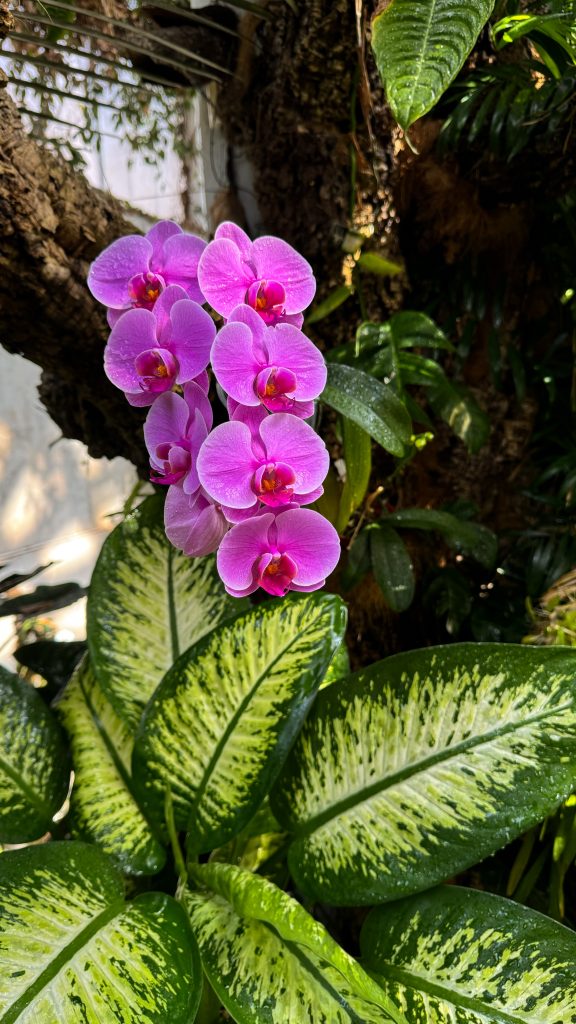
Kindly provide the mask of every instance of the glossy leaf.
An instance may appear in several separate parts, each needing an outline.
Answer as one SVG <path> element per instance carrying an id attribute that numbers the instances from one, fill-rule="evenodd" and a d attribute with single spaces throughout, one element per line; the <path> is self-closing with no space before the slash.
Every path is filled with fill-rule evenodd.
<path id="1" fill-rule="evenodd" d="M 94 672 L 106 696 L 116 712 L 130 727 L 135 728 L 144 708 L 166 671 L 183 651 L 220 622 L 241 610 L 238 600 L 228 597 L 217 574 L 213 557 L 190 560 L 171 546 L 164 533 L 162 498 L 154 496 L 143 503 L 119 525 L 105 541 L 92 578 L 88 602 L 88 643 Z"/>
<path id="2" fill-rule="evenodd" d="M 143 716 L 134 751 L 133 774 L 143 806 L 156 821 L 163 821 L 166 790 L 172 794 L 176 827 L 190 829 L 191 849 L 205 851 L 220 845 L 239 832 L 257 810 L 282 764 L 345 630 L 345 607 L 337 597 L 314 594 L 270 601 L 219 627 L 180 658 L 166 676 Z"/>
<path id="3" fill-rule="evenodd" d="M 491 894 L 451 886 L 437 889 L 371 912 L 363 928 L 361 939 L 363 962 L 391 998 L 403 1009 L 409 1024 L 525 1024 L 538 1021 L 544 1024 L 576 1024 L 576 937 L 574 932 L 528 908 Z"/>
<path id="4" fill-rule="evenodd" d="M 184 910 L 168 895 L 147 892 L 127 904 L 122 879 L 99 850 L 81 843 L 62 842 L 6 853 L 0 859 L 0 1021 L 4 1024 L 166 1024 L 191 1024 L 201 991 L 201 969 L 198 954 Z"/>
<path id="5" fill-rule="evenodd" d="M 488 569 L 493 567 L 497 558 L 498 542 L 494 533 L 480 524 L 461 519 L 445 511 L 430 509 L 402 509 L 386 516 L 383 522 L 397 528 L 415 529 L 440 532 L 447 544 L 473 558 Z"/>
<path id="6" fill-rule="evenodd" d="M 139 875 L 155 874 L 165 863 L 165 852 L 159 839 L 147 821 L 134 796 L 130 768 L 133 740 L 131 732 L 123 721 L 116 715 L 96 681 L 89 663 L 86 658 L 61 696 L 57 708 L 69 735 L 75 776 L 71 805 L 74 836 L 91 840 L 103 848 L 124 872 Z"/>
<path id="7" fill-rule="evenodd" d="M 372 462 L 371 455 L 371 440 L 369 434 L 347 417 L 343 417 L 342 424 L 342 433 L 344 456 L 346 463 L 346 478 L 340 498 L 338 517 L 336 528 L 340 534 L 345 530 L 351 516 L 361 503 L 365 497 L 370 478 Z"/>
<path id="8" fill-rule="evenodd" d="M 390 608 L 396 612 L 403 612 L 411 605 L 414 596 L 415 582 L 413 568 L 410 556 L 403 541 L 395 530 L 384 523 L 373 528 L 369 531 L 372 565 L 374 576 Z"/>
<path id="9" fill-rule="evenodd" d="M 385 258 L 379 254 L 374 252 L 367 252 L 361 254 L 357 262 L 358 267 L 363 271 L 375 274 L 381 276 L 395 276 L 400 273 L 404 269 L 401 264 Z"/>
<path id="10" fill-rule="evenodd" d="M 462 67 L 494 7 L 494 0 L 393 0 L 372 22 L 372 44 L 378 68 L 384 84 L 388 101 L 398 123 L 406 129 L 416 120 L 431 110 Z"/>
<path id="11" fill-rule="evenodd" d="M 460 872 L 506 844 L 553 811 L 576 785 L 576 652 L 567 648 L 543 649 L 501 644 L 462 644 L 416 651 L 391 657 L 321 691 L 272 794 L 272 808 L 282 826 L 296 834 L 287 858 L 297 885 L 306 895 L 340 905 L 371 904 L 419 891 Z"/>
<path id="12" fill-rule="evenodd" d="M 342 285 L 331 291 L 325 299 L 313 309 L 306 319 L 307 325 L 311 325 L 324 319 L 342 305 L 350 296 L 354 294 L 354 288 L 347 285 Z"/>
<path id="13" fill-rule="evenodd" d="M 486 443 L 490 434 L 490 422 L 487 415 L 466 388 L 445 377 L 429 389 L 428 398 L 433 411 L 445 421 L 459 438 L 464 442 L 471 453 L 477 453 Z"/>
<path id="14" fill-rule="evenodd" d="M 201 952 L 203 965 L 211 984 L 237 1024 L 294 1024 L 305 1021 L 309 1024 L 382 1024 L 388 1021 L 402 1022 L 402 1018 L 378 986 L 362 969 L 294 899 L 265 879 L 231 865 L 209 864 L 192 868 L 194 880 L 201 888 L 197 891 L 187 890 L 183 899 Z"/>
<path id="15" fill-rule="evenodd" d="M 70 774 L 68 757 L 63 735 L 56 720 L 33 687 L 0 666 L 0 842 L 13 844 L 38 839 L 50 830 L 53 815 L 62 807 L 67 794 Z"/>
<path id="16" fill-rule="evenodd" d="M 328 365 L 328 381 L 320 399 L 351 420 L 364 430 L 389 452 L 400 457 L 404 455 L 411 436 L 411 422 L 403 404 L 391 388 L 363 372 L 349 366 L 332 363 Z"/>

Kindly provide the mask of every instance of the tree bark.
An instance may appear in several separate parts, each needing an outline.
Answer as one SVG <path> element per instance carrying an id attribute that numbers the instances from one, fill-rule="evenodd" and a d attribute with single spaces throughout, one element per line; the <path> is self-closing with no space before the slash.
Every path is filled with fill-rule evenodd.
<path id="1" fill-rule="evenodd" d="M 114 239 L 135 229 L 125 218 L 121 204 L 93 187 L 77 172 L 26 136 L 16 107 L 4 88 L 0 88 L 0 315 L 0 342 L 10 352 L 20 354 L 43 368 L 40 395 L 48 411 L 66 437 L 82 439 L 93 457 L 124 455 L 144 470 L 145 462 L 141 431 L 143 413 L 128 406 L 122 394 L 111 386 L 104 373 L 102 358 L 108 332 L 104 309 L 96 303 L 85 285 L 89 263 Z"/>

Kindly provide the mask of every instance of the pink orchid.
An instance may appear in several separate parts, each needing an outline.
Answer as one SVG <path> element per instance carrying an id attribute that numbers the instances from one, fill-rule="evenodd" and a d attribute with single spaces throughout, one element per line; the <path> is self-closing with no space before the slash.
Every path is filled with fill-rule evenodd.
<path id="1" fill-rule="evenodd" d="M 209 381 L 205 372 L 216 330 L 213 320 L 199 304 L 189 299 L 181 287 L 172 285 L 165 290 L 156 302 L 153 310 L 135 309 L 127 311 L 114 326 L 104 353 L 104 365 L 106 374 L 113 383 L 124 391 L 130 404 L 140 406 L 151 405 L 159 394 L 171 390 L 175 384 L 181 384 L 197 378 L 202 387 Z"/>
<path id="2" fill-rule="evenodd" d="M 164 512 L 165 529 L 168 538 L 174 546 L 190 557 L 200 557 L 216 551 L 222 539 L 230 527 L 220 507 L 211 501 L 201 489 L 189 496 L 181 487 L 172 486 L 168 489 Z"/>
<path id="3" fill-rule="evenodd" d="M 309 592 L 320 588 L 336 566 L 340 556 L 340 542 L 336 530 L 322 515 L 310 509 L 291 508 L 277 513 L 267 512 L 235 526 L 222 539 L 217 557 L 217 567 L 228 593 L 237 597 L 249 595 L 260 587 L 273 596 L 283 596 L 290 590 Z"/>
<path id="4" fill-rule="evenodd" d="M 309 425 L 300 419 L 287 413 L 278 413 L 269 416 L 260 408 L 265 418 L 258 424 L 260 410 L 238 408 L 234 414 L 234 419 L 215 428 L 202 445 L 199 453 L 197 467 L 201 485 L 216 502 L 234 509 L 257 511 L 258 502 L 274 507 L 292 503 L 306 504 L 315 500 L 322 492 L 322 483 L 328 471 L 329 457 L 324 443 Z M 250 424 L 242 421 L 241 417 L 253 420 Z"/>
<path id="5" fill-rule="evenodd" d="M 153 482 L 168 485 L 178 484 L 187 495 L 195 494 L 200 485 L 196 466 L 198 453 L 212 425 L 212 408 L 206 395 L 196 383 L 190 382 L 183 387 L 183 398 L 172 392 L 161 395 L 149 411 L 144 427 L 144 436 L 150 459 Z"/>
<path id="6" fill-rule="evenodd" d="M 273 236 L 263 236 L 252 242 L 240 227 L 226 221 L 217 228 L 214 239 L 203 252 L 198 267 L 198 280 L 205 298 L 219 314 L 228 318 L 237 305 L 248 304 L 261 316 L 265 323 L 272 325 L 281 322 L 291 322 L 299 328 L 303 321 L 301 314 L 313 299 L 316 287 L 312 269 L 306 260 L 287 243 Z"/>
<path id="7" fill-rule="evenodd" d="M 199 258 L 207 244 L 195 235 L 185 234 L 177 224 L 171 221 L 160 221 L 144 235 L 128 235 L 116 240 L 101 253 L 89 268 L 88 287 L 96 299 L 112 309 L 108 321 L 112 327 L 124 311 L 134 307 L 151 310 L 165 288 L 172 284 L 180 285 L 185 291 L 188 298 L 200 303 L 204 302 L 197 276 Z"/>
<path id="8" fill-rule="evenodd" d="M 234 309 L 228 322 L 216 336 L 210 356 L 214 372 L 221 386 L 231 398 L 245 406 L 263 405 L 272 412 L 286 411 L 305 419 L 313 414 L 314 402 L 325 386 L 327 373 L 323 357 L 313 343 L 294 326 L 282 323 L 267 327 L 260 316 L 246 304 Z"/>

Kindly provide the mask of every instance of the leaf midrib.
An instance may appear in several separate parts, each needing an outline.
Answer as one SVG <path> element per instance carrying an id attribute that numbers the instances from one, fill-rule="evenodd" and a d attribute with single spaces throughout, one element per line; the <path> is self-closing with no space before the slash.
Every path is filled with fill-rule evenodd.
<path id="1" fill-rule="evenodd" d="M 429 44 L 432 27 L 434 19 L 434 15 L 437 5 L 437 0 L 432 0 L 429 17 L 422 41 L 419 57 L 417 57 L 415 62 L 416 68 L 411 87 L 408 93 L 410 99 L 408 109 L 408 123 L 411 123 L 412 113 L 414 109 L 414 98 L 419 88 L 425 63 L 424 58 Z"/>
<path id="2" fill-rule="evenodd" d="M 397 966 L 388 962 L 383 970 L 381 966 L 375 971 L 369 971 L 378 983 L 380 977 L 386 981 L 393 980 L 407 988 L 424 992 L 428 995 L 447 1002 L 459 1008 L 466 1009 L 485 1015 L 489 1015 L 490 1024 L 544 1024 L 540 1018 L 512 1015 L 501 1009 L 487 1003 L 482 1003 L 475 997 L 463 995 L 460 991 L 452 989 L 417 973 Z"/>
<path id="3" fill-rule="evenodd" d="M 36 997 L 57 975 L 65 964 L 69 962 L 78 951 L 89 942 L 93 936 L 125 909 L 126 905 L 124 899 L 120 899 L 109 905 L 72 939 L 47 965 L 0 1019 L 0 1024 L 15 1024 L 23 1010 L 27 1008 Z"/>
<path id="4" fill-rule="evenodd" d="M 215 768 L 230 737 L 261 684 L 266 678 L 277 663 L 301 638 L 304 631 L 301 627 L 299 633 L 283 648 L 277 654 L 267 665 L 241 703 L 229 723 L 217 744 L 213 754 L 204 772 L 196 792 L 192 813 L 196 811 L 205 792 Z M 306 631 L 313 628 L 324 615 L 324 609 L 320 609 L 318 613 L 306 627 Z"/>
<path id="5" fill-rule="evenodd" d="M 363 803 L 382 792 L 438 764 L 455 759 L 462 753 L 514 732 L 519 732 L 529 726 L 547 719 L 572 708 L 572 701 L 557 705 L 537 715 L 493 729 L 489 732 L 472 737 L 420 760 L 411 763 L 399 771 L 360 790 L 356 790 L 350 795 L 299 826 L 293 827 L 293 834 L 296 839 L 306 837 L 329 821 L 357 805 Z"/>

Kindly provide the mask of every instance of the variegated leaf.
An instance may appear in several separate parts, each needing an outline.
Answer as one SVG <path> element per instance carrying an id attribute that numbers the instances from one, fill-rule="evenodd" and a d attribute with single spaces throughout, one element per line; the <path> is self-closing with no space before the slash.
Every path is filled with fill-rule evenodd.
<path id="1" fill-rule="evenodd" d="M 499 644 L 463 644 L 396 655 L 321 691 L 272 795 L 272 807 L 282 825 L 296 834 L 289 852 L 289 864 L 299 887 L 310 896 L 341 905 L 378 903 L 418 891 L 450 877 L 506 844 L 555 809 L 576 785 L 576 651 L 567 648 L 545 649 Z"/>
<path id="2" fill-rule="evenodd" d="M 359 966 L 295 900 L 263 878 L 231 865 L 211 864 L 193 868 L 194 879 L 201 888 L 197 891 L 186 890 L 183 897 L 201 953 L 204 968 L 211 984 L 237 1024 L 380 1024 L 392 1021 L 402 1024 L 402 1017 L 380 988 Z"/>
<path id="3" fill-rule="evenodd" d="M 364 964 L 392 999 L 403 1009 L 409 1024 L 576 1024 L 576 936 L 574 932 L 530 909 L 488 893 L 452 887 L 445 887 L 371 911 L 360 936 Z"/>
<path id="4" fill-rule="evenodd" d="M 164 674 L 178 656 L 208 631 L 246 606 L 246 602 L 227 596 L 216 571 L 214 557 L 190 559 L 178 552 L 166 538 L 163 523 L 163 501 L 159 495 L 146 500 L 115 529 L 105 542 L 93 574 L 88 600 L 87 625 L 88 643 L 95 674 L 105 694 L 120 717 L 134 729 L 144 708 Z"/>
<path id="5" fill-rule="evenodd" d="M 0 1024 L 166 1024 L 188 1024 L 193 1020 L 201 989 L 201 969 L 197 949 L 184 911 L 171 897 L 158 893 L 146 893 L 127 904 L 122 880 L 103 853 L 82 843 L 64 842 L 38 846 L 4 854 L 0 859 Z"/>
<path id="6" fill-rule="evenodd" d="M 392 0 L 374 19 L 372 29 L 372 43 L 377 65 L 385 86 L 387 98 L 393 113 L 400 125 L 405 128 L 431 109 L 460 70 L 494 8 L 494 0 Z"/>
<path id="7" fill-rule="evenodd" d="M 191 829 L 190 842 L 195 850 L 205 851 L 221 845 L 242 829 L 263 800 L 296 735 L 345 628 L 345 609 L 338 597 L 312 594 L 292 596 L 263 604 L 219 627 L 185 654 L 166 675 L 144 715 L 134 748 L 133 773 L 144 808 L 159 822 L 163 820 L 166 790 L 171 790 L 176 826 Z"/>
<path id="8" fill-rule="evenodd" d="M 165 852 L 159 838 L 146 819 L 134 796 L 130 768 L 133 740 L 130 729 L 117 716 L 101 691 L 86 656 L 58 701 L 57 709 L 70 738 L 75 777 L 71 800 L 72 828 L 74 836 L 89 839 L 102 847 L 123 871 L 136 875 L 157 873 L 165 863 Z"/>
<path id="9" fill-rule="evenodd" d="M 53 816 L 62 806 L 67 794 L 70 775 L 68 755 L 61 730 L 56 720 L 33 687 L 0 666 L 0 843 L 15 843 L 37 840 L 50 829 Z"/>

